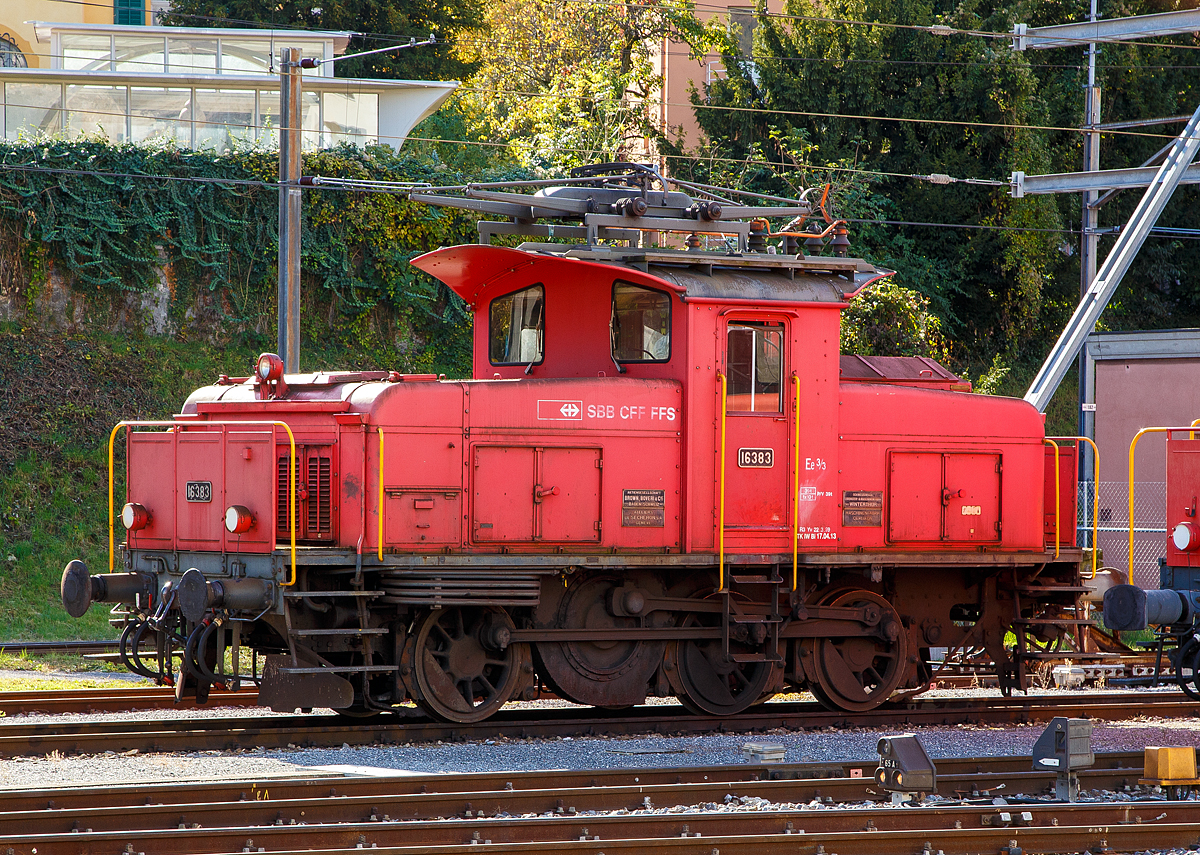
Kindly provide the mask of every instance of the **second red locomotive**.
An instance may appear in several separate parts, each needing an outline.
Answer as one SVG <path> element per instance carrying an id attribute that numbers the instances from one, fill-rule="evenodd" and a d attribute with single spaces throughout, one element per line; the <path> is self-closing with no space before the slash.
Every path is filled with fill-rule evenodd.
<path id="1" fill-rule="evenodd" d="M 647 169 L 599 168 L 532 195 L 475 188 L 461 198 L 422 194 L 432 204 L 457 204 L 510 218 L 481 225 L 481 244 L 441 249 L 413 262 L 448 285 L 475 313 L 473 380 L 378 372 L 285 374 L 277 356 L 263 355 L 253 375 L 196 390 L 170 425 L 128 424 L 127 537 L 112 573 L 94 576 L 78 561 L 63 573 L 63 603 L 76 616 L 95 601 L 124 603 L 123 654 L 135 670 L 199 690 L 248 678 L 223 666 L 225 649 L 247 647 L 268 654 L 259 697 L 277 709 L 328 706 L 353 712 L 393 710 L 410 700 L 445 721 L 477 721 L 543 687 L 580 704 L 619 708 L 670 695 L 700 714 L 734 714 L 788 686 L 807 689 L 833 709 L 864 710 L 930 682 L 932 648 L 983 647 L 998 666 L 1002 689 L 1022 688 L 1033 649 L 1083 624 L 1073 514 L 1054 513 L 1056 483 L 1061 507 L 1074 507 L 1074 460 L 1048 453 L 1041 415 L 1023 401 L 969 394 L 969 386 L 929 359 L 854 357 L 839 354 L 840 311 L 865 287 L 890 274 L 860 259 L 801 253 L 795 231 L 771 235 L 765 217 L 817 218 L 818 206 L 746 207 L 667 190 Z M 812 246 L 844 247 L 844 223 L 826 221 L 800 235 Z M 498 232 L 578 241 L 488 246 Z M 653 245 L 669 232 L 686 234 L 687 250 Z M 1003 641 L 1010 630 L 1020 639 L 1015 653 Z"/>

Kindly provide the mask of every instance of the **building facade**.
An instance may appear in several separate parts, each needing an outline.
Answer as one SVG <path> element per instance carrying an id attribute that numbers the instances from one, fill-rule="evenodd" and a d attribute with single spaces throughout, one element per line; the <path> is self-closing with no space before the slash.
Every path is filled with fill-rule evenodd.
<path id="1" fill-rule="evenodd" d="M 277 58 L 282 48 L 299 48 L 304 56 L 322 63 L 305 72 L 302 114 L 304 148 L 379 142 L 399 146 L 413 126 L 439 106 L 458 84 L 448 82 L 338 79 L 332 60 L 343 54 L 352 34 L 345 32 L 193 28 L 109 24 L 32 22 L 38 65 L 0 67 L 0 106 L 4 139 L 13 140 L 58 137 L 98 136 L 117 142 L 170 144 L 181 148 L 226 150 L 241 145 L 278 146 L 279 82 Z"/>

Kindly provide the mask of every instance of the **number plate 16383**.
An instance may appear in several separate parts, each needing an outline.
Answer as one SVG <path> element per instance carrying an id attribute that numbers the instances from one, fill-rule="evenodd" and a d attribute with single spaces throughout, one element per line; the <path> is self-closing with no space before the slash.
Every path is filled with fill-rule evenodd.
<path id="1" fill-rule="evenodd" d="M 201 502 L 206 503 L 212 501 L 212 484 L 208 481 L 187 481 L 186 486 L 185 494 L 187 502 Z"/>
<path id="2" fill-rule="evenodd" d="M 738 468 L 773 468 L 773 448 L 738 448 Z"/>

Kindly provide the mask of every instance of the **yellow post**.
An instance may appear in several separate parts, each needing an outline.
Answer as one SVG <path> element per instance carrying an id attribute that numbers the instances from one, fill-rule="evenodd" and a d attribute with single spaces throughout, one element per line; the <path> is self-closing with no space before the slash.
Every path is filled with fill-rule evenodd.
<path id="1" fill-rule="evenodd" d="M 792 497 L 792 561 L 793 569 L 792 592 L 796 591 L 798 586 L 798 497 L 800 454 L 800 419 L 799 379 L 797 374 L 792 374 L 792 383 L 795 392 L 794 411 L 795 426 L 794 431 L 794 473 Z"/>
<path id="2" fill-rule="evenodd" d="M 384 437 L 383 427 L 377 428 L 379 440 L 378 485 L 378 558 L 382 563 L 383 557 L 384 523 Z"/>
<path id="3" fill-rule="evenodd" d="M 1063 437 L 1052 437 L 1048 439 L 1063 440 L 1071 440 L 1077 443 L 1086 441 L 1093 449 L 1093 495 L 1092 558 L 1091 579 L 1095 578 L 1097 570 L 1098 520 L 1099 504 L 1098 492 L 1099 476 L 1099 452 L 1095 442 L 1086 436 L 1067 436 Z"/>
<path id="4" fill-rule="evenodd" d="M 1058 444 L 1049 438 L 1045 438 L 1044 443 L 1054 447 L 1055 491 L 1055 558 L 1059 557 L 1060 552 L 1061 534 L 1061 504 L 1060 473 L 1059 458 L 1060 452 Z"/>
<path id="5" fill-rule="evenodd" d="M 725 591 L 724 576 L 725 572 L 724 561 L 724 525 L 725 503 L 726 457 L 726 421 L 727 399 L 727 377 L 719 371 L 717 375 L 720 383 L 721 397 L 720 405 L 719 480 L 718 523 L 719 579 L 719 590 Z"/>

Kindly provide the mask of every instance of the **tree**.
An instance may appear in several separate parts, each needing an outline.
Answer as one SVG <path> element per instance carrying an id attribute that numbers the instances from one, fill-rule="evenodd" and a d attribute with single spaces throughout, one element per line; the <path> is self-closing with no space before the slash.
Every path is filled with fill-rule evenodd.
<path id="1" fill-rule="evenodd" d="M 837 216 L 873 221 L 854 225 L 855 251 L 898 271 L 897 281 L 928 296 L 960 363 L 986 369 L 995 354 L 1036 366 L 1078 301 L 1078 196 L 1010 198 L 1006 184 L 1012 170 L 1037 174 L 1080 170 L 1082 93 L 1085 72 L 1078 47 L 1016 54 L 1005 35 L 1018 20 L 1035 26 L 1079 20 L 1086 10 L 1077 2 L 1004 0 L 786 0 L 782 15 L 769 15 L 760 1 L 751 56 L 734 49 L 723 55 L 728 76 L 693 94 L 697 117 L 709 143 L 676 166 L 675 173 L 725 177 L 752 189 L 792 195 L 801 187 L 835 182 L 834 205 Z M 1149 45 L 1104 45 L 1100 70 L 1106 121 L 1193 112 L 1198 92 L 1189 51 Z M 1108 316 L 1113 322 L 1151 326 L 1195 324 L 1200 306 L 1200 243 L 1153 241 L 1143 250 Z M 1167 140 L 1137 132 L 1104 135 L 1104 167 L 1137 166 Z M 1163 11 L 1153 0 L 1100 4 L 1104 18 Z M 1161 224 L 1184 226 L 1197 191 L 1181 188 Z M 1107 224 L 1123 223 L 1140 194 L 1126 192 L 1102 212 Z M 932 185 L 915 177 L 936 174 L 992 180 L 996 186 Z M 959 31 L 949 36 L 928 32 L 934 23 Z M 1173 37 L 1188 46 L 1200 45 L 1196 35 Z M 894 223 L 945 223 L 946 228 Z"/>
<path id="2" fill-rule="evenodd" d="M 288 0 L 268 4 L 252 0 L 172 0 L 170 12 L 163 19 L 168 25 L 189 26 L 234 27 L 272 26 L 292 28 L 352 31 L 358 34 L 351 40 L 346 53 L 353 54 L 408 41 L 412 37 L 422 40 L 433 32 L 442 44 L 340 61 L 336 70 L 340 77 L 449 80 L 466 78 L 475 70 L 475 63 L 464 61 L 454 45 L 480 36 L 483 0 L 332 0 Z"/>
<path id="3" fill-rule="evenodd" d="M 466 62 L 479 65 L 464 97 L 499 140 L 506 140 L 523 162 L 556 169 L 604 160 L 625 160 L 643 150 L 655 132 L 649 105 L 661 82 L 653 60 L 665 37 L 684 42 L 699 56 L 710 46 L 693 12 L 690 0 L 619 3 L 590 3 L 573 0 L 502 0 L 489 4 L 485 21 L 488 37 L 485 41 L 463 41 L 458 54 Z"/>

